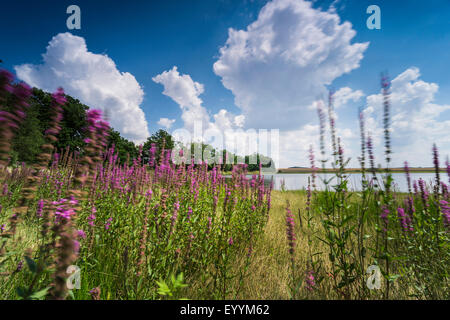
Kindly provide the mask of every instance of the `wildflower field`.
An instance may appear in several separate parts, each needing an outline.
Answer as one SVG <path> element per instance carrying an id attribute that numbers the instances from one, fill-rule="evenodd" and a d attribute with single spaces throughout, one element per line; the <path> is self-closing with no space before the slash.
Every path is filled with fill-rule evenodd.
<path id="1" fill-rule="evenodd" d="M 176 166 L 171 160 L 171 150 L 161 147 L 157 158 L 155 144 L 150 149 L 146 160 L 141 154 L 122 163 L 114 147 L 106 148 L 109 125 L 98 110 L 88 110 L 83 152 L 56 149 L 66 96 L 61 88 L 53 94 L 48 125 L 37 163 L 33 165 L 15 164 L 10 162 L 11 142 L 26 116 L 31 89 L 23 83 L 17 84 L 9 72 L 0 71 L 0 299 L 348 299 L 449 299 L 450 250 L 449 245 L 450 211 L 448 183 L 450 176 L 450 164 L 446 163 L 448 176 L 441 173 L 437 146 L 430 146 L 430 161 L 436 169 L 435 184 L 429 185 L 422 180 L 410 181 L 407 161 L 405 167 L 409 193 L 397 193 L 388 168 L 381 179 L 377 178 L 371 138 L 365 132 L 362 114 L 360 119 L 363 190 L 358 192 L 349 191 L 344 151 L 334 129 L 334 117 L 329 117 L 331 132 L 332 166 L 337 169 L 334 177 L 326 181 L 324 190 L 317 190 L 316 183 L 321 177 L 312 148 L 310 155 L 312 173 L 307 191 L 277 191 L 265 183 L 261 173 L 247 177 L 247 165 L 234 165 L 231 177 L 227 179 L 221 165 L 211 167 L 204 163 L 196 163 L 191 159 Z M 389 168 L 391 150 L 389 132 L 389 82 L 383 78 L 386 162 Z M 325 159 L 325 112 L 319 108 L 321 158 Z M 331 102 L 328 107 L 331 115 L 333 106 Z"/>

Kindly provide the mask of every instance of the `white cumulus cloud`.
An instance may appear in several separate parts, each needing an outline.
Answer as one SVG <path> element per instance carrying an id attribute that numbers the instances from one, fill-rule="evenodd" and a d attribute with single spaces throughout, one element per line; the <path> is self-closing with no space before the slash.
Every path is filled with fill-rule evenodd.
<path id="1" fill-rule="evenodd" d="M 413 166 L 432 166 L 431 150 L 432 144 L 436 143 L 442 156 L 449 155 L 450 147 L 450 138 L 448 134 L 450 124 L 449 115 L 450 105 L 436 104 L 435 97 L 439 89 L 438 84 L 424 81 L 420 79 L 420 70 L 416 67 L 410 67 L 392 80 L 390 100 L 391 110 L 391 129 L 393 153 L 392 157 L 394 166 L 401 166 L 406 159 Z M 379 150 L 383 150 L 382 142 L 383 130 L 382 126 L 383 96 L 379 93 L 367 97 L 368 108 L 366 110 L 369 131 L 375 136 Z"/>
<path id="2" fill-rule="evenodd" d="M 364 98 L 364 93 L 360 90 L 352 90 L 351 88 L 347 87 L 343 87 L 336 91 L 333 95 L 334 103 L 334 107 L 337 108 L 344 106 L 350 101 L 356 102 L 360 100 L 363 96 Z"/>
<path id="3" fill-rule="evenodd" d="M 218 113 L 213 115 L 214 120 L 212 122 L 207 110 L 203 105 L 203 102 L 200 96 L 204 91 L 203 84 L 196 82 L 187 74 L 180 74 L 177 67 L 175 65 L 171 70 L 165 71 L 158 75 L 152 78 L 154 82 L 164 85 L 163 94 L 169 97 L 179 105 L 182 111 L 181 117 L 185 128 L 192 132 L 196 123 L 202 125 L 202 130 L 213 129 L 224 131 L 238 127 L 242 127 L 245 120 L 244 115 L 235 115 L 224 109 L 220 109 Z"/>
<path id="4" fill-rule="evenodd" d="M 331 84 L 333 80 L 358 67 L 368 43 L 350 43 L 356 33 L 349 22 L 341 22 L 339 17 L 333 10 L 323 11 L 313 8 L 310 2 L 303 0 L 273 0 L 265 5 L 259 14 L 258 19 L 243 30 L 237 30 L 230 28 L 228 38 L 225 44 L 220 50 L 220 56 L 213 66 L 214 72 L 223 79 L 221 83 L 235 95 L 235 104 L 241 108 L 246 118 L 246 125 L 252 127 L 275 127 L 291 130 L 307 123 L 313 114 L 308 108 L 317 98 L 326 92 L 326 85 Z"/>
<path id="5" fill-rule="evenodd" d="M 199 96 L 204 92 L 204 86 L 197 82 L 193 81 L 190 75 L 184 74 L 183 75 L 178 72 L 177 66 L 174 66 L 171 70 L 165 71 L 151 79 L 156 83 L 164 85 L 164 89 L 163 94 L 169 97 L 179 105 L 182 111 L 182 115 L 181 117 L 184 123 L 185 127 L 192 131 L 196 122 L 200 122 L 204 128 L 208 126 L 209 122 L 209 116 L 206 110 L 202 105 L 202 101 Z"/>
<path id="6" fill-rule="evenodd" d="M 113 60 L 106 55 L 91 53 L 88 49 L 84 38 L 67 33 L 60 33 L 52 38 L 43 55 L 43 63 L 38 65 L 26 64 L 15 66 L 15 70 L 19 78 L 32 86 L 51 92 L 60 86 L 64 88 L 66 93 L 78 99 L 83 103 L 91 107 L 104 110 L 107 115 L 112 126 L 127 138 L 137 143 L 143 142 L 149 135 L 147 123 L 144 113 L 140 106 L 143 100 L 144 93 L 141 87 L 133 75 L 127 72 L 120 72 Z"/>
<path id="7" fill-rule="evenodd" d="M 157 124 L 167 129 L 170 129 L 175 121 L 176 121 L 175 119 L 161 118 L 160 119 L 157 123 L 159 123 Z"/>

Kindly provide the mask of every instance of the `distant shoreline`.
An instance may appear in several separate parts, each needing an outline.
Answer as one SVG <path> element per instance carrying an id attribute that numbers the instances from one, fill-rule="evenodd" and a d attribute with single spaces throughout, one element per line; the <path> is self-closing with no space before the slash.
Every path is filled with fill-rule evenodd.
<path id="1" fill-rule="evenodd" d="M 313 172 L 311 168 L 283 168 L 277 170 L 277 173 L 286 173 L 290 174 L 301 173 L 311 173 Z M 422 168 L 409 168 L 411 173 L 434 173 L 436 168 L 430 167 Z M 335 173 L 340 169 L 327 168 L 323 169 L 318 167 L 316 171 L 318 173 Z M 343 170 L 346 173 L 360 173 L 362 172 L 361 168 L 347 168 Z M 405 173 L 404 168 L 390 168 L 389 170 L 394 173 Z M 382 173 L 386 172 L 386 168 L 378 168 L 374 170 L 378 173 Z M 446 172 L 446 168 L 440 168 L 440 172 Z M 366 169 L 366 172 L 371 172 L 371 169 Z"/>
<path id="2" fill-rule="evenodd" d="M 284 174 L 311 174 L 312 172 L 311 168 L 282 168 L 276 170 L 278 171 L 269 173 L 263 171 L 261 175 Z M 415 167 L 410 169 L 410 173 L 434 173 L 435 169 L 433 167 L 419 168 Z M 362 172 L 361 168 L 347 168 L 343 170 L 346 173 L 360 173 Z M 390 168 L 391 173 L 405 173 L 404 168 Z M 329 168 L 325 168 L 325 173 L 337 173 L 338 169 Z M 385 173 L 387 169 L 383 168 L 378 168 L 374 170 L 378 173 Z M 257 171 L 251 171 L 246 173 L 248 175 L 257 175 L 260 173 Z M 231 176 L 232 172 L 231 171 L 227 171 L 222 173 L 226 176 Z M 317 168 L 316 172 L 320 174 L 324 172 L 324 169 L 320 168 Z M 440 173 L 446 173 L 446 168 L 440 168 Z M 366 173 L 371 174 L 371 169 L 366 169 Z"/>

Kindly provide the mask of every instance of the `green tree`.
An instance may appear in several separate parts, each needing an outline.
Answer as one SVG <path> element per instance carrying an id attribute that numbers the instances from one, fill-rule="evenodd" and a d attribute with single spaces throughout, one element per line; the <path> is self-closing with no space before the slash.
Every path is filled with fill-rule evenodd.
<path id="1" fill-rule="evenodd" d="M 43 132 L 40 126 L 40 122 L 38 118 L 38 109 L 34 106 L 30 106 L 27 115 L 12 142 L 12 162 L 24 162 L 28 164 L 34 163 L 38 154 L 41 152 L 41 146 L 44 142 Z"/>
<path id="2" fill-rule="evenodd" d="M 66 96 L 67 102 L 63 107 L 63 118 L 61 124 L 61 128 L 56 145 L 57 150 L 61 150 L 69 146 L 72 151 L 82 151 L 84 144 L 83 140 L 86 136 L 85 129 L 87 125 L 86 118 L 86 112 L 89 108 L 89 107 L 80 103 L 80 101 L 69 96 Z"/>
<path id="3" fill-rule="evenodd" d="M 157 161 L 160 161 L 160 155 L 163 145 L 165 150 L 174 150 L 174 142 L 173 137 L 166 131 L 161 129 L 155 133 L 150 137 L 146 141 L 143 146 L 143 158 L 145 162 L 149 161 L 150 152 L 149 151 L 153 142 L 156 146 L 156 155 L 155 157 Z"/>
<path id="4" fill-rule="evenodd" d="M 29 100 L 29 107 L 27 112 L 27 116 L 18 131 L 13 141 L 12 151 L 13 160 L 20 162 L 33 163 L 36 159 L 37 154 L 40 152 L 40 148 L 44 141 L 44 135 L 49 126 L 49 122 L 52 115 L 52 111 L 50 107 L 52 102 L 51 94 L 37 88 L 33 88 L 32 95 Z M 54 145 L 59 153 L 67 147 L 72 151 L 82 152 L 84 144 L 83 140 L 85 136 L 84 129 L 87 125 L 85 114 L 88 107 L 84 105 L 78 100 L 66 95 L 67 102 L 63 107 L 63 117 L 60 124 L 61 129 L 57 137 L 58 139 Z"/>

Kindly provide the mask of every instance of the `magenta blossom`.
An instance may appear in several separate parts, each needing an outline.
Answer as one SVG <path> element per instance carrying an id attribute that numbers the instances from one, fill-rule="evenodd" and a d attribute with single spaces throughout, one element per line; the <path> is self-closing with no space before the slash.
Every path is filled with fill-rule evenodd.
<path id="1" fill-rule="evenodd" d="M 80 246 L 80 242 L 77 240 L 74 240 L 73 242 L 75 255 L 76 254 L 80 253 L 79 252 Z"/>
<path id="2" fill-rule="evenodd" d="M 77 234 L 78 236 L 79 237 L 83 239 L 87 238 L 86 237 L 86 233 L 82 230 L 80 229 L 81 230 L 77 230 Z"/>
<path id="3" fill-rule="evenodd" d="M 307 272 L 305 279 L 306 285 L 306 289 L 310 291 L 312 291 L 314 288 L 316 284 L 315 281 L 314 272 L 315 271 L 311 270 Z"/>
<path id="4" fill-rule="evenodd" d="M 443 223 L 446 228 L 450 228 L 450 207 L 448 202 L 444 200 L 439 201 L 442 212 Z"/>
<path id="5" fill-rule="evenodd" d="M 36 214 L 38 217 L 42 217 L 42 213 L 44 205 L 44 201 L 45 200 L 41 199 L 38 202 L 37 211 L 36 209 Z"/>
<path id="6" fill-rule="evenodd" d="M 112 217 L 111 217 L 109 218 L 108 218 L 106 223 L 105 225 L 105 229 L 108 230 L 110 228 L 112 220 Z"/>
<path id="7" fill-rule="evenodd" d="M 89 223 L 87 223 L 91 226 L 95 226 L 95 223 L 94 222 L 96 218 L 95 214 L 97 211 L 95 207 L 92 207 L 91 213 L 92 211 L 91 215 L 89 215 L 87 219 L 88 219 Z"/>

